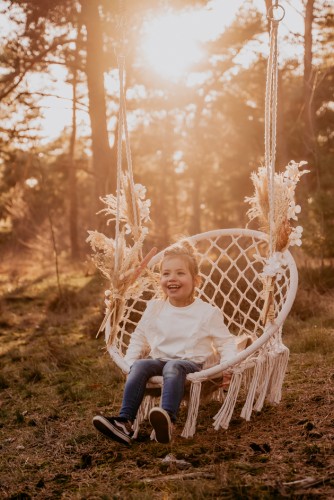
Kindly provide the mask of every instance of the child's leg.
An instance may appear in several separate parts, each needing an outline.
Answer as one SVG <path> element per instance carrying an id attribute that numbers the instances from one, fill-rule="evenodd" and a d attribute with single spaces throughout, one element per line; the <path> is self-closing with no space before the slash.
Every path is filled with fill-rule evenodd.
<path id="1" fill-rule="evenodd" d="M 185 360 L 171 360 L 166 363 L 162 371 L 164 382 L 162 396 L 162 408 L 168 412 L 173 422 L 175 422 L 177 415 L 184 393 L 186 374 L 200 371 L 201 366 L 194 362 Z"/>
<path id="2" fill-rule="evenodd" d="M 157 359 L 139 359 L 132 365 L 125 385 L 122 404 L 119 416 L 133 422 L 135 419 L 140 405 L 144 396 L 146 384 L 150 377 L 158 375 L 162 375 L 162 372 L 165 362 Z"/>

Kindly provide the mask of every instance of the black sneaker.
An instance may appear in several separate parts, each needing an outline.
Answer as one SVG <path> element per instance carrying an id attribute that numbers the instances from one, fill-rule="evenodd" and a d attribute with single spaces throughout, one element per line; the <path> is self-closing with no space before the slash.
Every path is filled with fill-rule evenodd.
<path id="1" fill-rule="evenodd" d="M 93 424 L 96 429 L 107 437 L 119 442 L 123 444 L 130 444 L 132 435 L 133 435 L 132 426 L 131 422 L 121 417 L 105 417 L 98 415 L 93 417 Z"/>
<path id="2" fill-rule="evenodd" d="M 169 413 L 163 409 L 159 407 L 155 407 L 150 410 L 149 416 L 149 420 L 155 432 L 155 437 L 157 442 L 165 444 L 169 443 L 171 440 L 172 428 L 172 424 Z"/>

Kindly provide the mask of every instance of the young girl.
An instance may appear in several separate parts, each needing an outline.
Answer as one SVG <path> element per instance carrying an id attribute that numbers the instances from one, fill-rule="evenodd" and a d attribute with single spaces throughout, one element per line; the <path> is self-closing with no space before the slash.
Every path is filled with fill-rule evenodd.
<path id="1" fill-rule="evenodd" d="M 124 391 L 121 409 L 118 417 L 105 417 L 98 415 L 93 418 L 93 424 L 96 429 L 108 437 L 122 443 L 131 444 L 132 426 L 144 395 L 146 384 L 150 377 L 163 375 L 163 384 L 161 400 L 161 407 L 155 407 L 150 411 L 149 420 L 155 432 L 156 440 L 161 443 L 168 443 L 171 439 L 172 425 L 176 420 L 180 404 L 184 394 L 186 375 L 201 370 L 205 361 L 215 352 L 219 352 L 222 362 L 233 358 L 237 353 L 235 337 L 229 333 L 219 309 L 195 297 L 195 287 L 200 284 L 198 266 L 193 247 L 186 241 L 174 245 L 165 251 L 160 268 L 160 284 L 166 300 L 151 300 L 131 337 L 125 358 L 130 368 Z M 149 358 L 140 359 L 148 349 Z"/>

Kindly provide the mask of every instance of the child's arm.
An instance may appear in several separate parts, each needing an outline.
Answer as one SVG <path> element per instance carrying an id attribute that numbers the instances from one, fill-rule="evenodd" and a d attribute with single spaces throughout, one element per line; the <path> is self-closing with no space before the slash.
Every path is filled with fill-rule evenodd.
<path id="1" fill-rule="evenodd" d="M 134 332 L 132 333 L 130 342 L 125 356 L 124 355 L 124 359 L 128 364 L 130 368 L 136 360 L 141 358 L 145 351 L 147 351 L 148 345 L 146 338 L 143 331 L 141 329 L 138 325 Z"/>
<path id="2" fill-rule="evenodd" d="M 214 346 L 218 352 L 220 356 L 220 362 L 222 363 L 230 360 L 234 358 L 238 353 L 236 345 L 236 337 L 230 333 L 224 322 L 223 316 L 220 310 L 216 308 L 210 320 L 209 328 L 210 334 L 212 338 Z"/>
<path id="3" fill-rule="evenodd" d="M 147 306 L 144 312 L 142 317 L 138 323 L 136 328 L 131 335 L 130 342 L 125 355 L 124 359 L 128 364 L 130 368 L 136 360 L 142 358 L 143 354 L 150 350 L 150 347 L 147 338 L 148 321 L 151 315 L 152 305 L 153 301 L 150 301 Z"/>

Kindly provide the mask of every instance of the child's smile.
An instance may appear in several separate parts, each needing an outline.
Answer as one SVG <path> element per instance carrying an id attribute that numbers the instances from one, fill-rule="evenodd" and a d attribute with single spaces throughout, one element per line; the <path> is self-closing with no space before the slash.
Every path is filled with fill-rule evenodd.
<path id="1" fill-rule="evenodd" d="M 171 304 L 177 307 L 183 307 L 192 303 L 193 301 L 194 279 L 190 272 L 187 261 L 181 257 L 175 256 L 165 258 L 162 264 L 160 282 L 162 289 L 169 299 Z"/>

